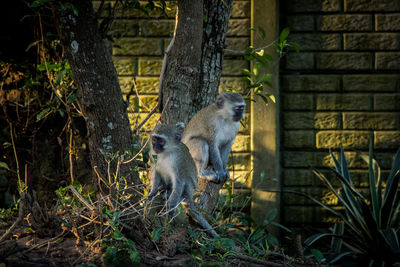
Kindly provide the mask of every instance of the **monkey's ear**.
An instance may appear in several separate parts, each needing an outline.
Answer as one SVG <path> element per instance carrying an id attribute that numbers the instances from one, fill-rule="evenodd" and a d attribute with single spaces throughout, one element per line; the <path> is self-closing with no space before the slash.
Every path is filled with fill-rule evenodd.
<path id="1" fill-rule="evenodd" d="M 179 141 L 177 142 L 181 141 L 181 137 L 182 137 L 181 133 L 176 133 L 175 136 L 176 141 Z"/>
<path id="2" fill-rule="evenodd" d="M 222 109 L 224 104 L 224 99 L 221 97 L 220 96 L 217 100 L 216 104 L 219 109 Z"/>

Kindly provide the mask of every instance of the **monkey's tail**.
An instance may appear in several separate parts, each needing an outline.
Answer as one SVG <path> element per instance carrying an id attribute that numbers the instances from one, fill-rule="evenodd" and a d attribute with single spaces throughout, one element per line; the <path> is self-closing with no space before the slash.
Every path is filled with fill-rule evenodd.
<path id="1" fill-rule="evenodd" d="M 220 237 L 219 235 L 212 227 L 207 221 L 201 214 L 199 210 L 193 205 L 190 205 L 187 210 L 188 210 L 189 214 L 202 228 L 206 230 L 208 234 L 209 234 L 213 237 Z"/>

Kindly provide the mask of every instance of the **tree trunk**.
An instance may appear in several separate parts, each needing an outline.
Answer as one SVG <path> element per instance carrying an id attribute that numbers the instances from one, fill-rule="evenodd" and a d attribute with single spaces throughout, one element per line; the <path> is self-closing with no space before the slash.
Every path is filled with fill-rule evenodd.
<path id="1" fill-rule="evenodd" d="M 179 122 L 187 123 L 189 119 L 189 115 L 194 113 L 194 99 L 198 91 L 200 72 L 201 52 L 203 25 L 203 5 L 202 1 L 183 0 L 178 0 L 177 22 L 174 37 L 169 52 L 167 49 L 164 61 L 165 67 L 161 74 L 160 99 L 161 106 L 165 111 L 162 117 L 163 123 L 172 124 Z"/>
<path id="2" fill-rule="evenodd" d="M 159 102 L 167 109 L 162 118 L 164 123 L 188 122 L 199 110 L 215 102 L 222 72 L 223 51 L 225 47 L 226 34 L 232 7 L 232 0 L 218 1 L 204 0 L 204 6 L 200 1 L 178 0 L 177 24 L 172 46 L 164 60 L 165 67 L 162 71 Z M 216 205 L 222 185 L 199 179 L 200 194 L 197 202 L 201 208 L 210 212 Z M 169 98 L 169 104 L 165 106 Z"/>
<path id="3" fill-rule="evenodd" d="M 94 13 L 91 0 L 76 0 L 71 2 L 76 8 L 79 14 L 75 16 L 71 9 L 63 7 L 58 10 L 59 18 L 60 39 L 65 49 L 66 55 L 69 62 L 80 97 L 79 99 L 86 122 L 88 131 L 88 140 L 92 167 L 96 169 L 100 176 L 108 181 L 108 174 L 114 175 L 116 168 L 116 160 L 111 163 L 110 173 L 104 153 L 113 153 L 131 148 L 131 134 L 130 125 L 119 84 L 117 73 L 113 64 L 110 51 L 102 37 L 99 30 L 97 19 Z M 122 165 L 119 173 L 134 183 L 139 183 L 138 176 L 129 170 L 128 166 Z M 97 175 L 93 172 L 93 183 L 96 187 L 98 179 Z"/>
<path id="4" fill-rule="evenodd" d="M 219 86 L 222 73 L 223 52 L 225 47 L 226 38 L 226 34 L 233 2 L 232 0 L 219 1 L 205 0 L 204 3 L 204 7 L 205 19 L 203 27 L 203 37 L 201 63 L 200 88 L 198 93 L 195 97 L 195 112 L 215 102 Z"/>
<path id="5" fill-rule="evenodd" d="M 195 99 L 194 113 L 207 106 L 215 102 L 219 86 L 222 73 L 223 52 L 225 47 L 226 36 L 233 0 L 228 0 L 222 1 L 204 0 L 204 11 L 206 15 L 206 20 L 204 23 L 202 50 L 200 84 L 200 89 Z M 223 184 L 216 184 L 203 179 L 198 179 L 200 195 L 197 201 L 200 207 L 210 213 L 217 204 L 220 189 L 222 188 Z"/>

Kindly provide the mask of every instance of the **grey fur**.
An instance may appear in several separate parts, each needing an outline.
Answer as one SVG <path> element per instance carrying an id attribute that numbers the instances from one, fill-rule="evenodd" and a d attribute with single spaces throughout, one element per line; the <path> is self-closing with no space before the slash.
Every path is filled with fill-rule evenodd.
<path id="1" fill-rule="evenodd" d="M 185 129 L 182 137 L 182 141 L 188 148 L 195 162 L 199 176 L 204 179 L 217 183 L 223 183 L 229 179 L 229 173 L 226 166 L 233 142 L 238 132 L 240 124 L 240 120 L 244 114 L 245 103 L 241 95 L 237 93 L 225 92 L 218 95 L 216 103 L 202 109 L 190 120 Z M 235 109 L 239 107 L 243 109 L 241 116 L 236 117 Z"/>
<path id="2" fill-rule="evenodd" d="M 179 132 L 176 127 L 168 125 L 160 125 L 155 127 L 151 135 L 151 146 L 152 154 L 157 154 L 157 162 L 153 162 L 150 177 L 150 183 L 151 191 L 147 199 L 152 199 L 159 191 L 163 190 L 167 191 L 169 215 L 171 218 L 175 215 L 177 205 L 182 201 L 188 204 L 187 210 L 192 217 L 206 230 L 214 237 L 219 236 L 212 228 L 197 209 L 193 200 L 193 196 L 194 190 L 197 186 L 197 169 L 194 161 L 191 156 L 187 147 L 179 139 Z M 164 145 L 159 146 L 160 142 Z"/>

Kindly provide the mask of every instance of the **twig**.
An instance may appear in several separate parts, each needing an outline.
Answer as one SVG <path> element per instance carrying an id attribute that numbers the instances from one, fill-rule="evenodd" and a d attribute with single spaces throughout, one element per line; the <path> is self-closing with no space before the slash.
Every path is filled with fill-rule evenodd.
<path id="1" fill-rule="evenodd" d="M 67 106 L 67 103 L 60 97 L 59 96 L 51 78 L 50 71 L 49 72 L 47 61 L 45 56 L 42 52 L 41 54 L 42 58 L 45 64 L 46 70 L 46 72 L 48 76 L 51 87 L 53 90 L 53 92 L 64 105 L 65 106 Z M 41 37 L 41 41 L 43 46 L 44 46 L 44 37 L 42 24 L 41 15 L 39 12 L 39 21 Z"/>
<path id="2" fill-rule="evenodd" d="M 236 55 L 243 55 L 245 54 L 243 50 L 236 50 L 228 49 L 224 49 L 224 53 L 228 52 Z M 258 52 L 264 49 L 268 48 L 277 42 L 277 40 L 274 41 L 267 45 L 266 46 L 255 49 L 252 51 Z"/>
<path id="3" fill-rule="evenodd" d="M 18 185 L 20 188 L 22 183 L 21 180 L 20 171 L 18 158 L 15 145 L 14 138 L 14 134 L 13 127 L 11 122 L 9 122 L 10 128 L 10 133 L 12 144 L 14 155 L 16 162 L 17 173 L 18 179 Z"/>
<path id="4" fill-rule="evenodd" d="M 74 172 L 73 155 L 73 131 L 71 127 L 69 126 L 70 135 L 69 142 L 69 157 L 70 171 L 71 183 L 74 183 Z M 71 120 L 70 123 L 68 124 L 71 124 Z"/>
<path id="5" fill-rule="evenodd" d="M 103 10 L 104 6 L 105 0 L 102 0 L 98 9 L 96 13 L 96 14 L 97 19 L 99 19 L 100 16 Z"/>
<path id="6" fill-rule="evenodd" d="M 36 245 L 30 248 L 23 252 L 26 253 L 33 250 L 37 248 L 39 248 L 49 243 L 50 242 L 52 242 L 63 236 L 66 232 L 64 228 L 63 232 L 56 236 L 50 239 Z"/>
<path id="7" fill-rule="evenodd" d="M 260 264 L 264 266 L 279 267 L 281 267 L 285 265 L 283 264 L 275 263 L 270 261 L 262 260 L 245 255 L 240 253 L 234 252 L 233 256 L 237 258 L 241 259 L 245 261 L 249 261 L 255 263 Z"/>
<path id="8" fill-rule="evenodd" d="M 133 131 L 133 132 L 137 132 L 147 121 L 152 115 L 156 112 L 160 105 L 160 103 L 158 103 L 148 114 L 144 119 Z"/>
<path id="9" fill-rule="evenodd" d="M 176 34 L 176 30 L 178 25 L 178 12 L 176 12 L 175 26 L 174 31 L 173 37 L 170 42 L 164 54 L 164 56 L 162 66 L 159 83 L 159 92 L 158 99 L 160 111 L 164 110 L 163 103 L 162 105 L 163 99 L 162 92 L 164 77 L 165 71 L 166 73 L 166 68 L 168 60 L 168 55 L 170 52 L 175 41 Z"/>
<path id="10" fill-rule="evenodd" d="M 17 219 L 10 227 L 0 238 L 0 243 L 2 243 L 11 233 L 19 224 L 22 220 L 24 216 L 25 202 L 26 197 L 26 193 L 22 191 L 19 206 L 18 218 Z"/>
<path id="11" fill-rule="evenodd" d="M 88 203 L 76 189 L 75 189 L 73 185 L 69 185 L 69 187 L 72 191 L 82 203 L 92 211 L 94 211 L 95 210 L 93 206 Z"/>
<path id="12" fill-rule="evenodd" d="M 100 237 L 97 237 L 85 250 L 71 265 L 72 266 L 73 266 L 85 255 L 88 250 L 101 240 Z"/>

